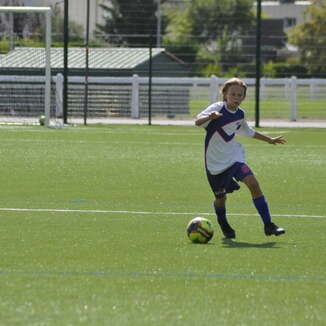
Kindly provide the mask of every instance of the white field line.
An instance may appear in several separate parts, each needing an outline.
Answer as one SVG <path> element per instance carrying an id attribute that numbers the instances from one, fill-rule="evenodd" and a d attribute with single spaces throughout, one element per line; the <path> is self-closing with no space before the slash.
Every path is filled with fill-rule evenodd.
<path id="1" fill-rule="evenodd" d="M 182 215 L 189 216 L 193 215 L 200 216 L 205 216 L 214 215 L 213 213 L 201 212 L 159 212 L 143 211 L 121 210 L 99 210 L 89 209 L 91 210 L 83 209 L 60 209 L 26 208 L 1 208 L 0 206 L 0 211 L 5 211 L 10 212 L 8 211 L 25 212 L 40 212 L 63 213 L 101 213 L 124 214 L 129 214 L 152 215 Z M 326 215 L 308 215 L 286 214 L 273 214 L 273 216 L 282 217 L 310 218 L 326 218 Z M 258 216 L 258 214 L 236 213 L 229 213 L 229 215 L 234 216 Z"/>

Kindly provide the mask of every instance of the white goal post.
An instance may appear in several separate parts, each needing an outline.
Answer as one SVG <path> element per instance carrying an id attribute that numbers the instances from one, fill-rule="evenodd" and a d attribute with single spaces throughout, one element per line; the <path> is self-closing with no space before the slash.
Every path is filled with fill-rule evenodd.
<path id="1" fill-rule="evenodd" d="M 51 95 L 51 10 L 53 10 L 49 7 L 44 7 L 22 6 L 0 6 L 0 13 L 40 13 L 45 15 L 46 21 L 46 33 L 45 37 L 46 41 L 45 52 L 45 104 L 44 102 L 45 107 L 44 111 L 45 117 L 45 125 L 48 127 L 50 123 L 50 117 Z"/>

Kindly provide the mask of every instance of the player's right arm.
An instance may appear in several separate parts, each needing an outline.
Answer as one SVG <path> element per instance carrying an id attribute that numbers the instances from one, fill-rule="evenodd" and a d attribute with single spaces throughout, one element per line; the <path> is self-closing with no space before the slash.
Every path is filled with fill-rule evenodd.
<path id="1" fill-rule="evenodd" d="M 196 126 L 200 126 L 205 123 L 211 120 L 216 119 L 224 115 L 217 111 L 214 111 L 209 114 L 210 115 L 204 116 L 200 116 L 198 115 L 195 120 L 195 122 Z"/>

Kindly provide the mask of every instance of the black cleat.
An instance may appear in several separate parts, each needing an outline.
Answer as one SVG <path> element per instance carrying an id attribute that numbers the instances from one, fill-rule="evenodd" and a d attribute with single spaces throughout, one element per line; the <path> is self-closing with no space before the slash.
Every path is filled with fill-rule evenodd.
<path id="1" fill-rule="evenodd" d="M 227 222 L 221 223 L 219 221 L 219 224 L 223 233 L 225 237 L 225 238 L 229 239 L 233 239 L 236 238 L 235 230 L 233 230 Z"/>
<path id="2" fill-rule="evenodd" d="M 270 236 L 273 235 L 278 236 L 285 233 L 285 231 L 284 229 L 279 227 L 273 223 L 272 222 L 270 223 L 265 224 L 264 229 L 265 234 L 266 236 Z"/>

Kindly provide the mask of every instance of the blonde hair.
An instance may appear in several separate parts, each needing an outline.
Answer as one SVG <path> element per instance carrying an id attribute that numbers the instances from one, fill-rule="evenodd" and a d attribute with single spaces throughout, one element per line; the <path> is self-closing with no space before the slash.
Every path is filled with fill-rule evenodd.
<path id="1" fill-rule="evenodd" d="M 223 98 L 223 100 L 227 100 L 225 98 L 225 96 L 229 88 L 234 85 L 240 86 L 244 88 L 244 96 L 246 96 L 247 86 L 245 82 L 238 78 L 232 78 L 228 80 L 223 84 L 221 91 L 221 94 Z"/>

